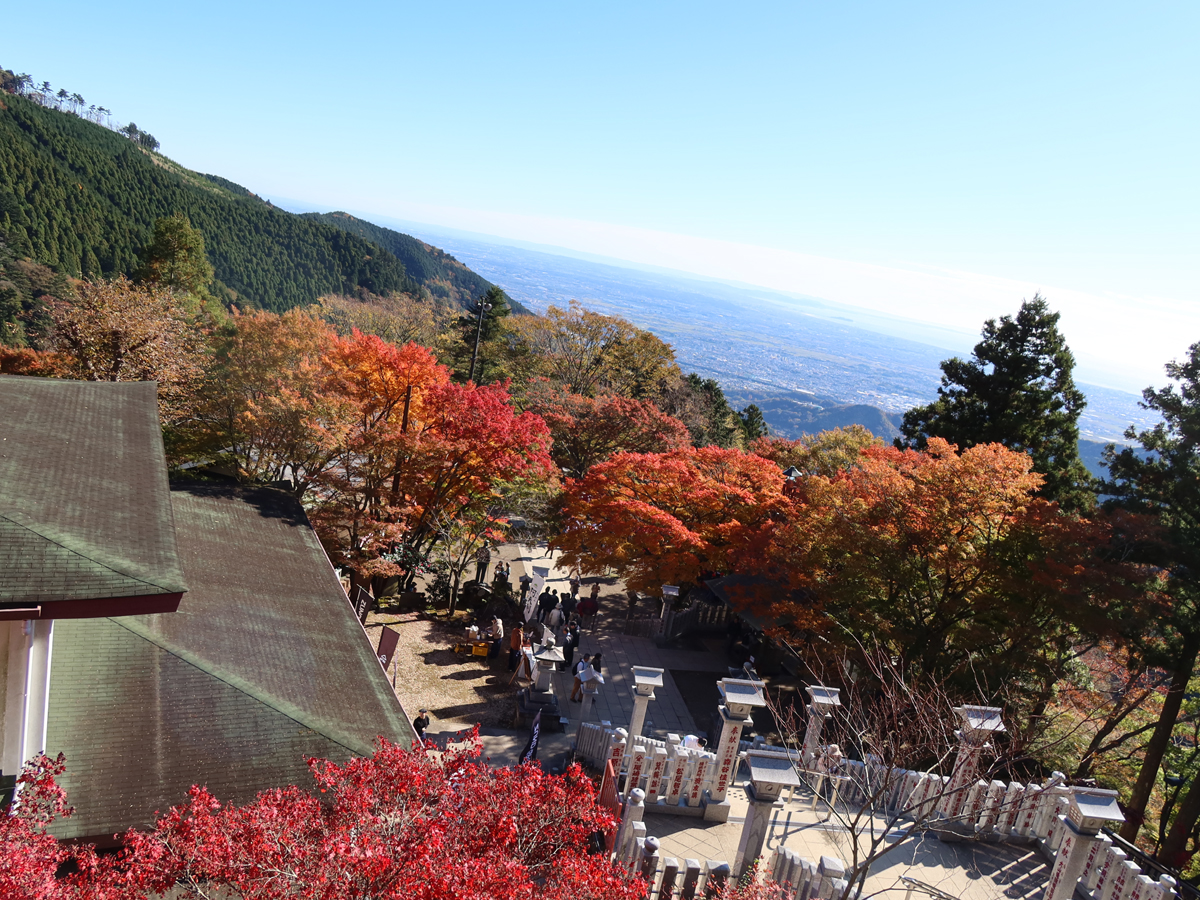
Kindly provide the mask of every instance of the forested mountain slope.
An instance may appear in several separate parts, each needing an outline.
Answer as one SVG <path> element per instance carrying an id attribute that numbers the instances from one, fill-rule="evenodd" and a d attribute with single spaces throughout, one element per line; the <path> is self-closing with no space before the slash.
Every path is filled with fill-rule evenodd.
<path id="1" fill-rule="evenodd" d="M 410 276 L 419 282 L 435 297 L 462 307 L 466 306 L 482 295 L 491 287 L 491 283 L 449 254 L 414 237 L 372 223 L 340 211 L 326 213 L 303 213 L 302 217 L 322 222 L 363 238 L 387 250 L 402 262 Z M 531 314 L 530 310 L 510 298 L 509 303 L 514 312 L 521 314 Z"/>
<path id="2" fill-rule="evenodd" d="M 491 285 L 442 252 L 429 247 L 426 263 L 415 249 L 408 256 L 421 272 L 413 277 L 394 254 L 348 229 L 279 210 L 246 189 L 223 178 L 192 172 L 108 129 L 66 112 L 49 109 L 17 95 L 0 94 L 0 240 L 14 257 L 25 257 L 70 276 L 107 276 L 132 273 L 156 219 L 182 211 L 203 234 L 217 281 L 214 292 L 227 302 L 279 311 L 313 302 L 322 294 L 368 291 L 377 295 L 398 292 L 446 296 L 445 279 L 438 266 L 459 268 L 456 300 L 478 286 L 477 296 Z"/>

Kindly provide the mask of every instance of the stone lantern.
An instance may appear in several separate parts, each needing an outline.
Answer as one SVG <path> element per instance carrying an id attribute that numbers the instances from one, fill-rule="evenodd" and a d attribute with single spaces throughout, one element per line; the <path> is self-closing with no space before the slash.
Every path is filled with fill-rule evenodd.
<path id="1" fill-rule="evenodd" d="M 537 671 L 535 679 L 535 686 L 537 690 L 544 691 L 552 690 L 551 683 L 551 674 L 558 666 L 566 660 L 562 649 L 549 643 L 541 645 L 533 654 L 537 665 Z"/>
<path id="2" fill-rule="evenodd" d="M 632 672 L 634 680 L 633 693 L 634 704 L 629 727 L 629 737 L 626 749 L 627 758 L 632 761 L 636 739 L 641 736 L 646 716 L 649 701 L 655 699 L 655 689 L 663 685 L 664 669 L 633 665 Z"/>
<path id="3" fill-rule="evenodd" d="M 678 599 L 680 591 L 678 586 L 674 585 L 664 584 L 661 589 L 662 595 L 662 607 L 660 613 L 660 620 L 657 626 L 657 640 L 661 647 L 668 639 L 670 629 L 674 614 L 674 603 Z"/>
<path id="4" fill-rule="evenodd" d="M 841 706 L 839 689 L 817 684 L 808 686 L 806 689 L 810 697 L 808 708 L 809 716 L 801 756 L 803 764 L 806 769 L 811 767 L 819 746 L 825 720 L 831 717 L 833 710 Z"/>
<path id="5" fill-rule="evenodd" d="M 967 793 L 977 778 L 980 756 L 994 736 L 1005 731 L 1001 708 L 966 705 L 954 709 L 963 725 L 956 733 L 960 742 L 951 779 L 937 805 L 937 812 L 943 816 L 951 818 L 959 814 Z"/>
<path id="6" fill-rule="evenodd" d="M 745 726 L 752 726 L 751 714 L 754 709 L 766 706 L 763 683 L 755 680 L 724 678 L 717 685 L 723 700 L 717 709 L 721 725 L 721 733 L 716 749 L 716 769 L 709 792 L 709 801 L 705 809 L 705 819 L 709 821 L 727 821 L 729 813 L 729 804 L 726 798 L 729 786 L 736 774 L 740 739 Z"/>
<path id="7" fill-rule="evenodd" d="M 762 851 L 772 809 L 782 807 L 781 795 L 784 788 L 793 788 L 800 784 L 800 779 L 791 760 L 785 756 L 749 751 L 745 759 L 750 771 L 750 782 L 747 792 L 750 803 L 735 859 L 734 870 L 737 877 L 741 878 Z"/>
<path id="8" fill-rule="evenodd" d="M 1097 840 L 1101 827 L 1122 823 L 1124 819 L 1117 802 L 1118 792 L 1110 790 L 1073 788 L 1067 815 L 1059 819 L 1064 822 L 1063 839 L 1055 858 L 1044 900 L 1068 900 L 1074 895 L 1075 889 L 1092 847 Z"/>

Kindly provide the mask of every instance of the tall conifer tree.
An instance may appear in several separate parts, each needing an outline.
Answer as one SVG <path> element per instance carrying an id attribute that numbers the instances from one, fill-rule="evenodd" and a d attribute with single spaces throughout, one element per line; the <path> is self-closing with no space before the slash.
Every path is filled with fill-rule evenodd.
<path id="1" fill-rule="evenodd" d="M 901 429 L 908 445 L 922 450 L 930 437 L 941 437 L 963 450 L 980 444 L 996 442 L 1031 455 L 1034 470 L 1045 477 L 1042 494 L 1072 512 L 1090 508 L 1094 503 L 1091 480 L 1078 455 L 1078 418 L 1087 402 L 1073 381 L 1074 358 L 1058 328 L 1059 313 L 1052 312 L 1040 294 L 1022 304 L 1018 315 L 987 320 L 969 361 L 955 357 L 941 362 L 942 380 L 936 402 L 907 411 Z"/>

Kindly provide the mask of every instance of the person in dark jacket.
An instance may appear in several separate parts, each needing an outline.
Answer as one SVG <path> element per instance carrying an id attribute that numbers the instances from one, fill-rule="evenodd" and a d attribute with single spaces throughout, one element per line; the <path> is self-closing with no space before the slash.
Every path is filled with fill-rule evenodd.
<path id="1" fill-rule="evenodd" d="M 413 727 L 419 740 L 423 743 L 426 739 L 426 731 L 430 725 L 430 721 L 427 709 L 421 709 L 418 716 L 413 721 Z"/>
<path id="2" fill-rule="evenodd" d="M 564 655 L 564 662 L 560 671 L 572 671 L 574 653 L 580 642 L 579 627 L 573 623 L 568 626 L 566 635 L 562 647 Z"/>
<path id="3" fill-rule="evenodd" d="M 538 607 L 539 611 L 538 618 L 539 622 L 545 622 L 550 612 L 558 605 L 558 598 L 555 592 L 548 589 L 543 592 L 538 601 Z"/>

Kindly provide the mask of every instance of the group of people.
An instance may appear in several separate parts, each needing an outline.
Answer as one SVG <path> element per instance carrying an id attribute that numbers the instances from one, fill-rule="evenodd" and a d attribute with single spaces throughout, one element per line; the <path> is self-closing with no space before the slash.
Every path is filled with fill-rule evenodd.
<path id="1" fill-rule="evenodd" d="M 536 602 L 536 620 L 556 630 L 577 620 L 591 627 L 598 612 L 600 587 L 599 583 L 593 583 L 590 596 L 579 599 L 580 579 L 574 574 L 570 581 L 570 593 L 560 593 L 555 589 L 545 587 Z M 530 585 L 523 576 L 521 597 L 522 603 L 526 599 Z"/>

